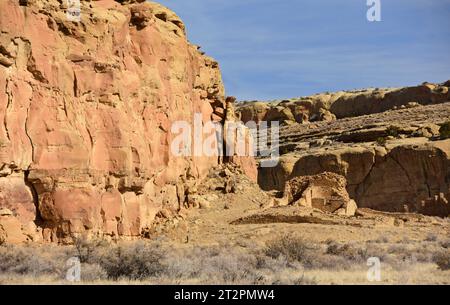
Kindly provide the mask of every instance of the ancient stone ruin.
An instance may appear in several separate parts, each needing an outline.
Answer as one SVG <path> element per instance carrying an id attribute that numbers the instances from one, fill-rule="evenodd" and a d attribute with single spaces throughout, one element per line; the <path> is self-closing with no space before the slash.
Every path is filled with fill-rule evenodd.
<path id="1" fill-rule="evenodd" d="M 285 199 L 288 205 L 297 205 L 303 207 L 313 208 L 330 213 L 335 213 L 339 215 L 353 216 L 355 214 L 357 207 L 355 202 L 352 198 L 351 200 L 346 188 L 347 181 L 343 176 L 329 172 L 325 172 L 314 176 L 302 176 L 293 178 L 286 183 L 282 198 Z"/>

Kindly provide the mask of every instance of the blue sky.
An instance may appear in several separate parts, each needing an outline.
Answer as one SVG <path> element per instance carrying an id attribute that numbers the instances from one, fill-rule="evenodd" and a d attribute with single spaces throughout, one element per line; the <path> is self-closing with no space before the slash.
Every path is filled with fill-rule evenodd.
<path id="1" fill-rule="evenodd" d="M 381 22 L 368 22 L 366 18 L 368 7 L 365 0 L 155 0 L 175 11 L 186 23 L 189 41 L 201 46 L 206 53 L 219 61 L 228 95 L 234 95 L 240 100 L 265 100 L 303 96 L 321 92 L 370 87 L 393 87 L 418 84 L 424 81 L 441 82 L 450 78 L 450 0 L 381 0 Z"/>

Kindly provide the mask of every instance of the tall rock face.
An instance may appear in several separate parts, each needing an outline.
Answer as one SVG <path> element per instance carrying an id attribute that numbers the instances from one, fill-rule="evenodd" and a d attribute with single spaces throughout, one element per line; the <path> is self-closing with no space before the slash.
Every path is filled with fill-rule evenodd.
<path id="1" fill-rule="evenodd" d="M 81 1 L 79 22 L 69 18 L 65 1 L 49 0 L 32 1 L 1 0 L 0 7 L 0 207 L 5 210 L 0 216 L 0 223 L 11 223 L 11 216 L 18 220 L 13 229 L 0 228 L 0 232 L 12 232 L 17 240 L 25 239 L 51 241 L 63 241 L 73 234 L 87 232 L 126 237 L 140 236 L 162 208 L 175 214 L 183 205 L 186 181 L 203 177 L 208 169 L 220 162 L 219 157 L 174 157 L 170 151 L 170 145 L 176 135 L 170 130 L 173 121 L 192 121 L 195 113 L 200 113 L 203 123 L 212 120 L 223 123 L 224 119 L 213 113 L 225 113 L 226 108 L 223 85 L 218 63 L 202 53 L 186 39 L 184 24 L 175 14 L 159 4 L 140 1 Z M 247 162 L 249 170 L 255 174 L 251 164 Z"/>
<path id="2" fill-rule="evenodd" d="M 387 148 L 366 145 L 350 147 L 331 147 L 327 150 L 318 150 L 308 154 L 288 154 L 282 157 L 277 167 L 260 169 L 259 182 L 262 188 L 266 190 L 282 190 L 290 179 L 329 172 L 340 174 L 347 179 L 347 190 L 351 198 L 356 200 L 359 207 L 365 207 L 383 211 L 398 212 L 416 212 L 428 215 L 447 217 L 450 213 L 450 151 L 450 140 L 430 142 L 412 139 L 413 140 L 402 140 Z"/>

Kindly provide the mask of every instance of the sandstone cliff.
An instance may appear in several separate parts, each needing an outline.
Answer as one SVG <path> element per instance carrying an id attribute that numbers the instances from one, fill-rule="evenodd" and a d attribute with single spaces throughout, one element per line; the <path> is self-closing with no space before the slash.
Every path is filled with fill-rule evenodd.
<path id="1" fill-rule="evenodd" d="M 330 122 L 324 121 L 301 124 L 291 124 L 280 129 L 280 161 L 275 168 L 263 168 L 259 170 L 258 182 L 264 190 L 284 190 L 286 183 L 293 178 L 332 172 L 344 176 L 347 180 L 347 190 L 351 198 L 357 202 L 358 207 L 394 212 L 413 212 L 444 217 L 450 215 L 450 140 L 446 134 L 442 132 L 450 123 L 450 102 L 439 104 L 392 110 L 381 113 L 335 120 Z"/>
<path id="2" fill-rule="evenodd" d="M 184 24 L 175 14 L 159 4 L 140 1 L 81 1 L 81 21 L 68 20 L 66 2 L 54 0 L 29 1 L 1 0 L 0 8 L 0 208 L 4 208 L 0 216 L 0 233 L 9 232 L 9 240 L 64 241 L 73 234 L 86 232 L 126 237 L 138 236 L 149 227 L 157 214 L 163 209 L 166 216 L 177 212 L 184 206 L 187 187 L 206 174 L 207 170 L 221 161 L 219 157 L 173 157 L 170 152 L 170 143 L 174 136 L 171 131 L 171 123 L 180 120 L 191 122 L 195 113 L 201 113 L 203 122 L 212 121 L 224 123 L 225 103 L 224 89 L 218 63 L 205 55 L 187 41 Z M 252 158 L 234 159 L 238 163 L 242 163 L 250 175 L 256 176 Z"/>
<path id="3" fill-rule="evenodd" d="M 429 105 L 442 103 L 450 100 L 450 81 L 440 84 L 434 84 L 426 82 L 420 85 L 411 87 L 385 89 L 381 88 L 347 91 L 332 92 L 317 94 L 310 96 L 286 100 L 267 102 L 244 102 L 239 105 L 238 110 L 243 122 L 253 121 L 257 122 L 264 121 L 278 121 L 283 124 L 304 123 L 315 121 L 332 121 L 339 119 L 379 113 L 393 109 L 407 108 L 414 107 L 418 105 Z"/>

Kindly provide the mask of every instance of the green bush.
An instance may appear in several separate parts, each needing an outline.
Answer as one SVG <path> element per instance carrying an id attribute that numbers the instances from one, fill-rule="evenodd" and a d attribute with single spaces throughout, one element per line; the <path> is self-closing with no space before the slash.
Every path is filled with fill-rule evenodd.
<path id="1" fill-rule="evenodd" d="M 400 132 L 400 128 L 396 126 L 391 126 L 393 125 L 389 126 L 386 130 L 386 134 L 387 136 L 398 137 L 398 136 Z"/>
<path id="2" fill-rule="evenodd" d="M 378 137 L 376 141 L 378 145 L 382 146 L 386 145 L 387 139 L 384 137 Z"/>

